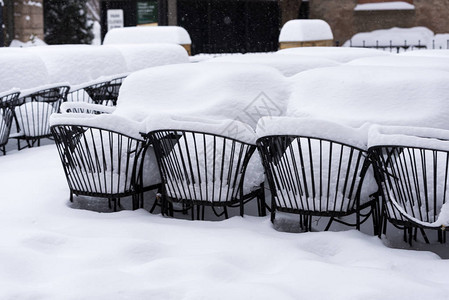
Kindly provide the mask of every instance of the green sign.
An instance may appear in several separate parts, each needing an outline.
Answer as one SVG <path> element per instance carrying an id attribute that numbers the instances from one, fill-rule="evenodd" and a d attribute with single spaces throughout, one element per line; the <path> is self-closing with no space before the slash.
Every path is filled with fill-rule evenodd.
<path id="1" fill-rule="evenodd" d="M 158 21 L 158 2 L 156 1 L 137 1 L 137 25 L 153 23 L 157 23 Z"/>

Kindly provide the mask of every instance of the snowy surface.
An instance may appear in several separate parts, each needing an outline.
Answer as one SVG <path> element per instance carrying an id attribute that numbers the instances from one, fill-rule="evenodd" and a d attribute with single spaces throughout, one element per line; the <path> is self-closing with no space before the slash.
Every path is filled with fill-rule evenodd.
<path id="1" fill-rule="evenodd" d="M 291 20 L 285 23 L 281 29 L 279 38 L 279 42 L 301 42 L 308 41 L 329 40 L 333 40 L 333 36 L 332 31 L 328 23 L 323 20 L 315 19 L 299 19 L 297 20 Z"/>
<path id="2" fill-rule="evenodd" d="M 122 117 L 117 115 L 111 114 L 101 114 L 99 115 L 83 113 L 69 113 L 67 114 L 53 114 L 50 119 L 50 126 L 61 125 L 75 125 L 95 127 L 105 129 L 116 132 L 121 133 L 133 138 L 137 139 L 142 140 L 142 136 L 139 134 L 142 130 L 142 124 Z"/>
<path id="3" fill-rule="evenodd" d="M 403 67 L 421 68 L 438 69 L 444 71 L 449 71 L 449 56 L 445 57 L 405 56 L 401 56 L 397 56 L 375 57 L 362 58 L 354 60 L 348 63 L 348 65 L 361 66 L 380 66 Z"/>
<path id="4" fill-rule="evenodd" d="M 256 54 L 234 55 L 224 56 L 210 59 L 205 61 L 208 63 L 213 62 L 242 63 L 259 64 L 269 66 L 277 69 L 285 76 L 291 76 L 306 70 L 315 68 L 336 66 L 340 63 L 325 58 L 315 57 L 302 57 L 298 55 L 291 54 L 277 55 L 273 53 L 267 54 Z"/>
<path id="5" fill-rule="evenodd" d="M 416 46 L 420 45 L 428 48 L 432 48 L 432 42 L 434 38 L 434 33 L 429 29 L 425 27 L 402 28 L 394 27 L 389 29 L 385 29 L 375 30 L 371 32 L 363 32 L 355 34 L 352 38 L 344 43 L 343 47 L 349 47 L 352 45 L 353 47 L 372 46 L 382 46 L 386 47 L 393 46 Z"/>
<path id="6" fill-rule="evenodd" d="M 0 93 L 14 88 L 25 89 L 43 85 L 49 83 L 48 73 L 44 62 L 36 55 L 27 52 L 23 49 L 18 49 L 0 48 Z"/>
<path id="7" fill-rule="evenodd" d="M 188 55 L 185 49 L 181 46 L 173 44 L 136 44 L 138 45 L 130 44 L 113 44 L 108 46 L 104 46 L 106 49 L 110 47 L 118 50 L 122 55 L 126 63 L 127 71 L 132 72 L 151 67 L 169 64 L 188 63 L 189 61 Z"/>
<path id="8" fill-rule="evenodd" d="M 435 34 L 434 39 L 434 41 L 431 46 L 430 49 L 449 49 L 449 34 L 445 33 L 447 34 Z"/>
<path id="9" fill-rule="evenodd" d="M 434 128 L 403 126 L 382 126 L 376 125 L 370 127 L 368 139 L 369 147 L 373 147 L 379 145 L 383 145 L 402 146 L 424 148 L 446 151 L 449 149 L 449 130 Z"/>
<path id="10" fill-rule="evenodd" d="M 34 37 L 33 39 L 26 42 L 23 42 L 19 40 L 13 39 L 15 40 L 12 40 L 9 46 L 10 47 L 28 47 L 39 46 L 43 46 L 47 45 L 45 42 L 37 37 Z"/>
<path id="11" fill-rule="evenodd" d="M 287 112 L 287 116 L 313 116 L 345 123 L 354 126 L 360 126 L 367 122 L 388 125 L 400 125 L 430 127 L 449 129 L 447 118 L 449 111 L 447 104 L 449 92 L 449 73 L 444 71 L 420 68 L 407 68 L 368 66 L 344 66 L 339 67 L 315 69 L 303 72 L 290 78 L 293 88 L 290 98 Z"/>
<path id="12" fill-rule="evenodd" d="M 191 40 L 189 34 L 184 28 L 177 26 L 143 26 L 139 27 L 132 27 L 114 28 L 107 33 L 103 42 L 104 45 L 117 44 L 130 44 L 153 43 L 163 43 L 186 44 L 191 44 Z"/>
<path id="13" fill-rule="evenodd" d="M 358 3 L 354 9 L 356 11 L 362 11 L 383 10 L 414 10 L 415 6 L 409 3 L 402 1 L 390 1 L 392 2 L 371 3 L 359 4 Z"/>
<path id="14" fill-rule="evenodd" d="M 96 79 L 101 76 L 107 76 L 127 72 L 125 60 L 119 51 L 113 48 L 99 46 L 83 45 L 54 45 L 56 46 L 32 47 L 26 48 L 26 50 L 40 57 L 45 64 L 49 75 L 50 82 L 60 82 L 65 81 L 71 84 L 78 84 Z"/>
<path id="15" fill-rule="evenodd" d="M 289 55 L 293 54 L 308 57 L 312 56 L 317 57 L 324 59 L 328 59 L 344 63 L 358 58 L 376 56 L 387 56 L 392 54 L 387 52 L 374 49 L 360 48 L 331 47 L 300 47 L 296 48 L 291 48 L 280 50 L 276 53 L 280 55 L 288 54 Z"/>
<path id="16" fill-rule="evenodd" d="M 254 128 L 259 118 L 266 115 L 281 115 L 285 112 L 289 93 L 289 86 L 287 80 L 278 70 L 266 66 L 245 64 L 206 63 L 202 64 L 182 64 L 157 67 L 135 72 L 125 79 L 120 91 L 117 107 L 115 113 L 139 121 L 159 115 L 169 114 L 206 117 L 213 119 L 229 119 L 243 122 Z"/>
<path id="17" fill-rule="evenodd" d="M 162 217 L 143 210 L 102 213 L 69 207 L 79 207 L 82 199 L 76 199 L 72 205 L 68 200 L 68 189 L 56 149 L 53 145 L 1 155 L 0 181 L 4 184 L 0 226 L 3 230 L 0 251 L 1 298 L 8 299 L 40 298 L 67 299 L 93 298 L 100 299 L 152 298 L 157 299 L 297 299 L 441 299 L 447 299 L 449 288 L 445 279 L 449 262 L 432 253 L 409 250 L 391 249 L 383 244 L 391 243 L 353 230 L 338 232 L 285 233 L 274 230 L 268 218 L 245 216 L 218 222 L 189 221 Z M 96 203 L 105 203 L 104 198 Z"/>
<path id="18" fill-rule="evenodd" d="M 300 117 L 262 117 L 257 124 L 256 133 L 258 137 L 274 135 L 288 135 L 309 137 L 326 139 L 353 146 L 363 150 L 367 149 L 367 128 L 354 128 L 341 124 L 335 123 L 325 119 Z"/>
<path id="19" fill-rule="evenodd" d="M 415 56 L 434 57 L 449 58 L 449 49 L 429 49 L 429 50 L 409 51 L 402 53 L 399 55 L 406 56 Z"/>

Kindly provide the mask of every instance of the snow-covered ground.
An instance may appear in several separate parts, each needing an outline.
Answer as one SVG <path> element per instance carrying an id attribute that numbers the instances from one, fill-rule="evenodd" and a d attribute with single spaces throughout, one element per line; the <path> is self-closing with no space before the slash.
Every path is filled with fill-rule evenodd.
<path id="1" fill-rule="evenodd" d="M 222 221 L 192 221 L 163 217 L 159 214 L 151 214 L 144 209 L 102 213 L 94 211 L 108 211 L 105 200 L 89 201 L 79 198 L 70 204 L 65 179 L 54 144 L 18 152 L 12 151 L 0 158 L 0 181 L 2 185 L 2 208 L 0 212 L 0 226 L 2 233 L 0 252 L 0 298 L 5 299 L 299 299 L 447 299 L 449 288 L 445 279 L 449 265 L 449 261 L 431 252 L 395 249 L 389 246 L 409 248 L 400 239 L 400 234 L 381 240 L 371 235 L 370 230 L 359 232 L 352 230 L 332 232 L 290 233 L 275 230 L 267 217 L 244 216 Z M 413 247 L 429 249 L 447 258 L 449 247 L 416 243 Z M 151 202 L 152 195 L 148 194 L 145 200 Z"/>
<path id="2" fill-rule="evenodd" d="M 241 219 L 236 211 L 231 212 L 232 218 L 222 221 L 189 221 L 184 218 L 169 218 L 147 212 L 154 200 L 154 191 L 145 194 L 145 209 L 130 211 L 130 201 L 122 200 L 123 209 L 112 213 L 105 199 L 91 199 L 76 197 L 74 203 L 69 203 L 69 191 L 56 149 L 52 142 L 46 141 L 44 146 L 18 152 L 14 150 L 15 142 L 9 142 L 7 156 L 0 156 L 0 179 L 2 190 L 0 265 L 0 299 L 310 299 L 448 299 L 449 287 L 445 276 L 449 266 L 449 245 L 436 244 L 434 231 L 429 236 L 433 243 L 427 246 L 420 238 L 412 247 L 402 241 L 402 232 L 389 227 L 386 238 L 373 237 L 371 223 L 365 223 L 361 232 L 334 225 L 331 232 L 321 232 L 327 220 L 318 217 L 313 223 L 314 232 L 298 233 L 297 216 L 280 214 L 273 226 L 268 217 L 256 217 L 254 202 L 244 211 L 248 213 Z M 449 130 L 446 107 L 448 92 L 447 51 L 422 51 L 416 61 L 411 55 L 397 56 L 371 49 L 317 48 L 281 50 L 276 54 L 239 56 L 234 59 L 217 59 L 217 63 L 202 63 L 161 66 L 135 72 L 126 79 L 120 92 L 117 108 L 111 116 L 134 119 L 136 133 L 164 125 L 169 121 L 189 122 L 204 129 L 205 125 L 237 120 L 250 125 L 251 135 L 260 117 L 272 118 L 278 130 L 291 130 L 272 116 L 324 119 L 360 128 L 361 139 L 368 138 L 366 130 L 374 123 L 386 125 L 426 126 Z M 110 46 L 106 51 L 129 68 L 139 69 L 138 57 L 148 50 L 161 52 L 153 47 Z M 36 54 L 36 68 L 46 66 L 48 77 L 55 76 L 63 67 L 56 63 L 58 56 L 43 55 L 38 48 L 27 52 Z M 340 127 L 332 127 L 326 132 L 309 122 L 311 132 L 333 134 Z M 284 66 L 287 58 L 295 61 L 297 74 Z M 198 117 L 213 119 L 198 124 Z M 309 69 L 311 60 L 316 63 L 316 69 Z M 151 58 L 144 64 L 157 65 Z M 88 70 L 102 71 L 98 65 Z"/>

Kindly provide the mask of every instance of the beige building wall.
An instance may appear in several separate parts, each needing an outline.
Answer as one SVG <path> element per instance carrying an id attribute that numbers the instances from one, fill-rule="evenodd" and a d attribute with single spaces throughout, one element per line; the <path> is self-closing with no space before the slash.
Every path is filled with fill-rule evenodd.
<path id="1" fill-rule="evenodd" d="M 43 0 L 23 1 L 24 0 L 16 1 L 14 3 L 14 30 L 15 34 L 14 38 L 25 42 L 29 41 L 32 36 L 35 36 L 41 39 L 45 38 L 44 37 L 44 29 L 43 6 Z"/>

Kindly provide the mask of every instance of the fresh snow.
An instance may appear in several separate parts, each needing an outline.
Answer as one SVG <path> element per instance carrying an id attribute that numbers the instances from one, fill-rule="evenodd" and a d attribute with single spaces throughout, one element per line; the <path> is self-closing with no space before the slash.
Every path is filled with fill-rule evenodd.
<path id="1" fill-rule="evenodd" d="M 279 213 L 274 225 L 267 217 L 256 217 L 256 203 L 249 203 L 244 218 L 238 217 L 238 209 L 231 211 L 232 218 L 222 221 L 188 221 L 181 218 L 167 218 L 147 211 L 153 204 L 155 192 L 145 193 L 145 210 L 130 211 L 130 199 L 122 199 L 123 210 L 112 214 L 105 199 L 78 197 L 71 204 L 65 175 L 55 145 L 48 145 L 0 156 L 0 181 L 3 187 L 0 226 L 3 230 L 0 251 L 0 298 L 8 299 L 41 298 L 46 299 L 87 298 L 104 299 L 143 298 L 166 299 L 347 299 L 446 299 L 449 291 L 445 277 L 449 264 L 448 245 L 424 245 L 419 239 L 412 248 L 402 241 L 402 232 L 389 225 L 387 235 L 381 239 L 373 236 L 370 219 L 359 232 L 337 224 L 331 228 L 335 232 L 321 232 L 327 220 L 313 219 L 314 233 L 290 233 L 284 231 L 298 231 L 298 217 Z M 318 135 L 365 147 L 374 142 L 372 124 L 397 125 L 401 132 L 390 135 L 395 142 L 403 140 L 447 149 L 449 72 L 443 71 L 449 50 L 424 50 L 398 56 L 371 49 L 317 47 L 282 50 L 272 56 L 298 57 L 297 64 L 306 59 L 328 59 L 343 63 L 356 59 L 352 64 L 303 70 L 288 78 L 281 62 L 284 58 L 268 58 L 264 64 L 257 56 L 240 55 L 238 59 L 259 60 L 257 64 L 244 62 L 234 63 L 227 62 L 184 64 L 153 67 L 132 73 L 123 83 L 116 109 L 105 109 L 108 114 L 98 115 L 66 113 L 52 117 L 51 122 L 103 126 L 141 138 L 140 133 L 168 126 L 178 126 L 205 131 L 221 132 L 254 141 L 257 135 L 280 133 Z M 16 73 L 0 68 L 0 93 L 15 87 L 26 89 L 63 81 L 82 83 L 99 77 L 127 72 L 128 62 L 123 53 L 127 52 L 131 61 L 147 50 L 113 46 L 105 50 L 90 46 L 48 46 L 29 49 L 0 50 L 2 62 L 21 72 Z M 247 172 L 248 187 L 263 180 L 260 162 L 255 158 Z M 153 150 L 149 148 L 147 161 L 145 178 L 159 180 Z M 441 209 L 437 224 L 446 224 L 449 209 L 446 204 Z M 84 109 L 95 109 L 92 105 L 75 104 Z M 266 185 L 266 201 L 272 200 Z M 30 65 L 13 64 L 23 59 Z M 381 129 L 386 136 L 393 129 Z M 80 74 L 69 74 L 85 67 Z M 414 251 L 425 249 L 435 253 Z"/>
<path id="2" fill-rule="evenodd" d="M 349 40 L 344 43 L 343 47 L 375 47 L 406 46 L 425 46 L 428 48 L 432 48 L 432 42 L 434 38 L 434 33 L 428 28 L 420 26 L 421 27 L 404 28 L 392 27 L 394 28 L 376 30 L 369 32 L 361 32 L 356 34 Z"/>
<path id="3" fill-rule="evenodd" d="M 366 123 L 371 123 L 387 125 L 403 125 L 449 129 L 449 123 L 447 117 L 449 110 L 447 103 L 449 95 L 449 72 L 433 69 L 427 69 L 415 67 L 404 68 L 380 66 L 343 66 L 339 67 L 314 69 L 300 73 L 290 78 L 293 87 L 286 114 L 293 117 L 304 116 L 311 116 L 344 123 L 353 126 L 361 126 Z"/>
<path id="4" fill-rule="evenodd" d="M 306 70 L 323 67 L 339 66 L 338 62 L 329 59 L 317 57 L 304 57 L 292 54 L 277 55 L 272 53 L 267 54 L 256 54 L 234 55 L 225 56 L 204 60 L 208 63 L 222 62 L 233 63 L 238 63 L 259 64 L 269 66 L 278 69 L 283 75 L 288 77 Z"/>
<path id="5" fill-rule="evenodd" d="M 122 85 L 115 113 L 140 121 L 153 116 L 168 114 L 193 116 L 224 120 L 228 119 L 241 121 L 254 128 L 259 118 L 265 115 L 282 115 L 286 109 L 289 92 L 289 85 L 286 78 L 277 70 L 267 66 L 247 64 L 205 63 L 182 64 L 151 68 L 133 73 L 126 78 Z"/>
<path id="6" fill-rule="evenodd" d="M 26 89 L 32 88 L 38 86 L 44 85 L 49 83 L 49 76 L 44 62 L 36 55 L 29 53 L 24 53 L 25 50 L 21 49 L 0 48 L 0 92 L 4 92 L 13 88 Z"/>
<path id="7" fill-rule="evenodd" d="M 303 42 L 308 41 L 329 40 L 333 40 L 333 36 L 332 31 L 329 25 L 326 21 L 317 19 L 299 19 L 297 20 L 291 20 L 285 23 L 281 29 L 279 37 L 279 42 Z"/>
<path id="8" fill-rule="evenodd" d="M 418 56 L 414 57 L 410 56 L 398 56 L 391 56 L 371 57 L 356 59 L 347 63 L 347 65 L 362 66 L 380 66 L 401 67 L 405 67 L 429 69 L 438 69 L 444 71 L 449 71 L 449 56 L 445 57 L 432 57 Z"/>
<path id="9" fill-rule="evenodd" d="M 8 299 L 41 298 L 52 299 L 77 299 L 84 298 L 107 299 L 145 298 L 164 299 L 299 299 L 402 299 L 445 299 L 449 293 L 449 288 L 445 279 L 449 262 L 432 253 L 388 248 L 390 241 L 371 236 L 369 229 L 366 234 L 351 230 L 335 232 L 288 233 L 275 231 L 268 217 L 234 217 L 228 220 L 216 222 L 193 221 L 163 217 L 159 214 L 151 214 L 142 209 L 135 211 L 126 210 L 115 213 L 99 213 L 81 208 L 108 206 L 105 199 L 83 201 L 80 197 L 70 204 L 66 180 L 54 144 L 19 152 L 13 151 L 1 157 L 0 180 L 3 186 L 0 228 L 3 228 L 0 251 L 1 298 Z M 447 245 L 441 249 L 447 255 Z M 402 239 L 399 231 L 396 239 Z"/>
<path id="10" fill-rule="evenodd" d="M 171 43 L 184 45 L 185 44 L 191 44 L 191 40 L 189 34 L 184 28 L 177 26 L 142 26 L 140 27 L 132 27 L 114 28 L 107 33 L 103 42 L 104 45 L 119 44 L 134 44 L 157 43 Z"/>
<path id="11" fill-rule="evenodd" d="M 187 63 L 189 62 L 188 54 L 185 49 L 181 46 L 173 44 L 112 44 L 108 46 L 103 46 L 106 48 L 112 48 L 118 50 L 122 55 L 125 61 L 127 71 L 132 72 L 147 68 L 152 67 L 170 64 Z"/>
<path id="12" fill-rule="evenodd" d="M 83 45 L 58 45 L 54 46 L 30 47 L 25 50 L 39 56 L 45 63 L 50 78 L 50 82 L 58 82 L 65 81 L 71 84 L 78 84 L 96 79 L 101 76 L 112 75 L 127 72 L 126 65 L 124 58 L 117 49 L 99 46 Z"/>
<path id="13" fill-rule="evenodd" d="M 330 47 L 300 47 L 296 48 L 290 48 L 277 51 L 276 53 L 280 55 L 286 55 L 284 54 L 293 55 L 300 55 L 304 57 L 317 57 L 323 59 L 328 59 L 343 63 L 348 62 L 355 59 L 364 57 L 381 56 L 385 56 L 392 55 L 391 53 L 375 49 L 359 48 Z"/>
<path id="14" fill-rule="evenodd" d="M 414 10 L 415 6 L 409 3 L 402 1 L 390 1 L 392 2 L 371 3 L 359 4 L 358 3 L 354 9 L 356 11 L 363 11 L 384 10 Z"/>

